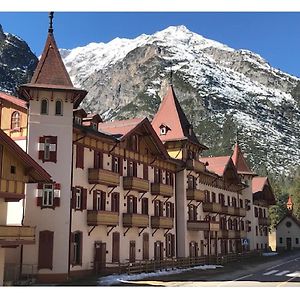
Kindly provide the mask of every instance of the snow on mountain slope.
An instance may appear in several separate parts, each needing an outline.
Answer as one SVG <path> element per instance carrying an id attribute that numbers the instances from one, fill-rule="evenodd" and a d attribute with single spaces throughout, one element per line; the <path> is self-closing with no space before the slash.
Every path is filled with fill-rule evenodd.
<path id="1" fill-rule="evenodd" d="M 234 142 L 235 132 L 238 127 L 242 145 L 251 163 L 259 169 L 265 168 L 278 174 L 286 173 L 288 168 L 293 166 L 295 161 L 300 162 L 299 140 L 300 134 L 298 127 L 300 120 L 299 102 L 300 96 L 299 79 L 272 67 L 259 55 L 247 50 L 236 50 L 218 42 L 210 40 L 190 31 L 184 26 L 172 26 L 152 35 L 142 35 L 132 40 L 117 38 L 108 43 L 94 43 L 70 50 L 61 50 L 63 58 L 74 84 L 88 90 L 88 95 L 82 106 L 89 111 L 102 113 L 104 119 L 119 118 L 126 118 L 146 115 L 151 118 L 156 111 L 167 86 L 170 75 L 170 66 L 172 66 L 174 88 L 183 107 L 201 141 L 212 149 L 208 154 L 224 154 L 230 152 L 230 148 Z"/>

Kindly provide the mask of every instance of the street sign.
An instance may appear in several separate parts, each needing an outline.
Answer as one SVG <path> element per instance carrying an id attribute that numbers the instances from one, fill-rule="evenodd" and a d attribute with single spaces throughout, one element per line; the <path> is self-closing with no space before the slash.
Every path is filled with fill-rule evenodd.
<path id="1" fill-rule="evenodd" d="M 248 239 L 243 239 L 242 241 L 242 245 L 243 245 L 247 246 L 248 244 Z"/>

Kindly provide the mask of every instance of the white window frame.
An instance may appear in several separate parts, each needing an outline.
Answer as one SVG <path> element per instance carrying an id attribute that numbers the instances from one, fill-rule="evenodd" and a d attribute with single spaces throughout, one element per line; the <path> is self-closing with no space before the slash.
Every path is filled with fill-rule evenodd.
<path id="1" fill-rule="evenodd" d="M 75 209 L 81 209 L 82 205 L 82 189 L 80 188 L 76 188 L 75 201 Z"/>
<path id="2" fill-rule="evenodd" d="M 49 207 L 53 206 L 54 192 L 53 188 L 53 184 L 44 184 L 43 189 L 43 193 L 42 206 L 45 207 Z"/>
<path id="3" fill-rule="evenodd" d="M 166 135 L 167 131 L 167 128 L 165 126 L 161 126 L 163 127 L 160 127 L 160 135 Z"/>

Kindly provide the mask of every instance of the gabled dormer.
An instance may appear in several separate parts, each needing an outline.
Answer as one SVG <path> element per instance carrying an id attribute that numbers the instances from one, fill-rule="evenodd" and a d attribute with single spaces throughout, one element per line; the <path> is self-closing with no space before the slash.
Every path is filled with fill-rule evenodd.
<path id="1" fill-rule="evenodd" d="M 87 117 L 87 114 L 84 109 L 76 109 L 78 110 L 73 110 L 73 123 L 79 125 L 83 125 L 83 119 Z"/>
<path id="2" fill-rule="evenodd" d="M 90 114 L 83 118 L 83 120 L 82 125 L 85 126 L 89 127 L 97 131 L 98 131 L 98 126 L 102 121 L 102 119 L 99 114 Z"/>

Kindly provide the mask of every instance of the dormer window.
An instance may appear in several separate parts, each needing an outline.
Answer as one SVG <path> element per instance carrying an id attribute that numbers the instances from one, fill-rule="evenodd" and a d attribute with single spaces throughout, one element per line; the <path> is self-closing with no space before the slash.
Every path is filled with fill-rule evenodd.
<path id="1" fill-rule="evenodd" d="M 170 129 L 169 127 L 164 124 L 161 124 L 159 128 L 160 128 L 160 135 L 166 135 L 167 133 Z"/>
<path id="2" fill-rule="evenodd" d="M 82 118 L 78 116 L 75 116 L 75 123 L 81 125 L 82 123 Z"/>
<path id="3" fill-rule="evenodd" d="M 19 129 L 20 127 L 20 113 L 17 111 L 13 112 L 13 113 L 11 117 L 11 129 Z"/>
<path id="4" fill-rule="evenodd" d="M 44 115 L 48 115 L 48 101 L 47 99 L 43 99 L 41 102 L 41 114 Z"/>
<path id="5" fill-rule="evenodd" d="M 97 130 L 98 130 L 98 124 L 93 122 L 91 124 L 92 129 Z"/>

